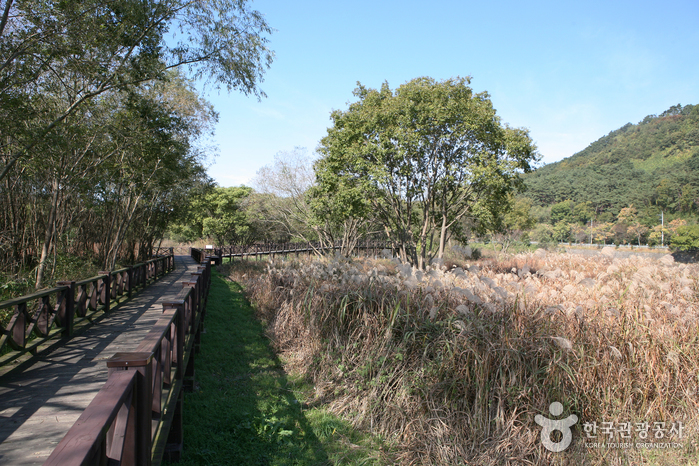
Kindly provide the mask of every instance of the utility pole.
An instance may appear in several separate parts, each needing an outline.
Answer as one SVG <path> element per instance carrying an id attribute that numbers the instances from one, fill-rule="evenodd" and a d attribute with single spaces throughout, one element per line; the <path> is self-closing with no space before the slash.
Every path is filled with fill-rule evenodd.
<path id="1" fill-rule="evenodd" d="M 664 213 L 665 212 L 661 211 L 661 246 L 665 247 L 664 246 Z"/>

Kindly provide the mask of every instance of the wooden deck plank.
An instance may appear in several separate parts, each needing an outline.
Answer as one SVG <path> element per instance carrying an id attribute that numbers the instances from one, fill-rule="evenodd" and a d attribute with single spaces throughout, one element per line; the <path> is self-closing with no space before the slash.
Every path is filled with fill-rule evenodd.
<path id="1" fill-rule="evenodd" d="M 110 314 L 69 341 L 57 345 L 22 363 L 0 377 L 0 465 L 41 465 L 91 401 L 107 380 L 106 360 L 117 352 L 133 351 L 157 321 L 163 309 L 158 303 L 175 297 L 181 289 L 179 282 L 189 277 L 198 265 L 188 256 L 176 256 L 176 269 L 138 294 L 131 300 L 112 310 Z"/>

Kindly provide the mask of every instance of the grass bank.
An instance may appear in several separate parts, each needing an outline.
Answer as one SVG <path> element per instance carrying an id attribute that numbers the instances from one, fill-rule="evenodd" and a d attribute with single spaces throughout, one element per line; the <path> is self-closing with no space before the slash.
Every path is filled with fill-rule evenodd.
<path id="1" fill-rule="evenodd" d="M 313 386 L 302 378 L 288 373 L 266 337 L 264 325 L 256 319 L 254 310 L 244 296 L 241 286 L 214 272 L 207 311 L 206 332 L 202 336 L 201 352 L 196 357 L 196 384 L 194 392 L 185 395 L 184 414 L 184 450 L 181 465 L 280 465 L 391 464 L 380 438 L 363 434 L 319 405 L 309 406 L 306 402 L 312 398 Z"/>

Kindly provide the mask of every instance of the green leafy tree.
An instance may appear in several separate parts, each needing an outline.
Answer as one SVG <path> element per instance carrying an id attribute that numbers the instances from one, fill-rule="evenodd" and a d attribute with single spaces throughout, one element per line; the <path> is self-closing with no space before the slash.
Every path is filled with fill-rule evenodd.
<path id="1" fill-rule="evenodd" d="M 551 206 L 540 206 L 532 203 L 531 214 L 534 219 L 535 219 L 536 223 L 540 224 L 545 223 L 550 224 L 551 222 L 550 216 L 551 210 Z"/>
<path id="2" fill-rule="evenodd" d="M 693 213 L 697 213 L 699 210 L 699 191 L 696 187 L 689 184 L 685 184 L 681 189 L 681 193 L 678 202 L 678 209 L 680 212 L 689 214 Z"/>
<path id="3" fill-rule="evenodd" d="M 684 251 L 692 251 L 699 250 L 699 225 L 685 225 L 677 227 L 676 231 L 672 236 L 670 244 L 673 250 Z"/>
<path id="4" fill-rule="evenodd" d="M 201 102 L 183 76 L 207 79 L 209 83 L 260 97 L 265 96 L 258 86 L 272 58 L 265 36 L 271 31 L 260 13 L 249 8 L 246 0 L 199 1 L 179 0 L 96 0 L 49 2 L 41 0 L 0 0 L 0 210 L 11 212 L 1 218 L 0 266 L 15 270 L 18 263 L 37 271 L 36 287 L 41 287 L 53 253 L 54 269 L 57 255 L 96 250 L 102 268 L 112 268 L 118 259 L 133 260 L 147 256 L 155 239 L 186 204 L 189 189 L 207 178 L 201 163 L 206 151 L 196 141 L 215 118 L 210 106 Z"/>
<path id="5" fill-rule="evenodd" d="M 163 232 L 163 224 L 182 201 L 172 195 L 173 191 L 182 192 L 195 179 L 203 175 L 202 155 L 197 149 L 197 138 L 216 120 L 210 105 L 201 99 L 174 73 L 172 79 L 133 89 L 129 92 L 110 92 L 80 108 L 69 117 L 70 124 L 56 128 L 46 142 L 39 145 L 43 151 L 43 159 L 24 159 L 18 162 L 20 176 L 11 176 L 12 181 L 23 182 L 22 186 L 43 185 L 34 206 L 47 214 L 41 219 L 42 235 L 34 240 L 40 253 L 36 273 L 36 287 L 42 287 L 51 252 L 55 255 L 59 245 L 66 253 L 70 243 L 59 244 L 62 237 L 70 232 L 73 238 L 89 243 L 103 269 L 113 269 L 119 257 L 132 261 L 145 258 L 157 235 Z M 66 96 L 54 95 L 52 99 L 59 101 Z M 8 205 L 13 200 L 8 196 Z"/>
<path id="6" fill-rule="evenodd" d="M 676 205 L 678 197 L 677 194 L 679 190 L 675 182 L 667 178 L 663 178 L 655 187 L 653 193 L 653 203 L 663 209 L 668 210 L 674 209 Z"/>
<path id="7" fill-rule="evenodd" d="M 535 219 L 531 214 L 531 202 L 528 198 L 520 197 L 511 197 L 510 201 L 510 205 L 503 219 L 503 228 L 502 233 L 495 236 L 500 236 L 499 241 L 503 244 L 502 251 L 506 252 L 512 241 L 528 241 L 528 231 L 532 229 L 536 223 Z"/>
<path id="8" fill-rule="evenodd" d="M 0 24 L 0 133 L 3 146 L 0 180 L 4 178 L 20 158 L 31 158 L 40 154 L 40 144 L 73 113 L 106 92 L 129 89 L 142 83 L 163 79 L 166 71 L 177 68 L 188 69 L 195 78 L 206 78 L 227 88 L 262 96 L 258 85 L 272 58 L 264 35 L 272 32 L 261 14 L 248 8 L 245 0 L 200 1 L 178 0 L 158 0 L 146 2 L 133 0 L 97 0 L 50 2 L 39 0 L 3 0 Z M 58 94 L 70 96 L 59 105 L 53 105 L 43 97 Z M 173 38 L 167 39 L 167 33 L 175 33 Z"/>
<path id="9" fill-rule="evenodd" d="M 613 224 L 608 222 L 594 222 L 592 228 L 593 242 L 597 244 L 606 244 L 612 241 L 614 238 Z"/>
<path id="10" fill-rule="evenodd" d="M 249 244 L 255 236 L 244 208 L 244 202 L 252 192 L 252 188 L 244 187 L 215 187 L 202 198 L 198 199 L 193 203 L 194 217 L 195 224 L 201 228 L 201 236 L 213 238 L 218 246 L 234 244 Z"/>
<path id="11" fill-rule="evenodd" d="M 341 237 L 341 254 L 346 256 L 350 254 L 362 236 L 366 234 L 372 219 L 370 202 L 362 188 L 362 184 L 353 178 L 340 176 L 332 169 L 332 165 L 328 159 L 321 159 L 314 164 L 314 169 L 316 176 L 316 184 L 311 187 L 308 192 L 310 205 L 314 218 L 313 223 L 318 227 L 328 232 L 333 239 L 337 237 Z"/>
<path id="12" fill-rule="evenodd" d="M 533 228 L 531 235 L 532 240 L 536 242 L 541 245 L 546 246 L 555 242 L 555 233 L 553 228 L 554 227 L 547 223 L 539 223 Z"/>
<path id="13" fill-rule="evenodd" d="M 560 242 L 564 242 L 569 241 L 572 230 L 572 224 L 562 221 L 560 221 L 553 226 L 554 236 L 556 240 Z"/>
<path id="14" fill-rule="evenodd" d="M 640 247 L 642 239 L 650 232 L 650 229 L 642 223 L 637 210 L 633 205 L 631 205 L 622 209 L 621 210 L 618 216 L 617 225 L 621 225 L 625 228 L 625 232 L 627 236 L 626 240 L 635 240 Z"/>
<path id="15" fill-rule="evenodd" d="M 392 241 L 396 241 L 402 260 L 409 260 L 421 268 L 435 255 L 442 257 L 445 245 L 456 223 L 468 216 L 476 229 L 500 229 L 507 202 L 507 196 L 521 186 L 519 173 L 531 170 L 531 164 L 536 158 L 535 148 L 526 130 L 512 128 L 502 124 L 494 109 L 487 93 L 474 93 L 469 86 L 470 78 L 457 78 L 438 82 L 430 78 L 417 78 L 392 91 L 386 82 L 379 90 L 369 89 L 359 84 L 354 94 L 359 100 L 351 104 L 348 110 L 332 112 L 333 126 L 322 141 L 318 150 L 322 157 L 322 168 L 334 174 L 318 178 L 322 190 L 323 183 L 333 183 L 341 189 L 347 188 L 361 191 Z M 338 179 L 347 180 L 344 184 L 336 183 Z"/>
<path id="16" fill-rule="evenodd" d="M 557 203 L 551 206 L 551 221 L 553 225 L 555 225 L 560 222 L 567 223 L 572 223 L 575 217 L 574 212 L 575 203 L 569 199 L 564 201 Z"/>
<path id="17" fill-rule="evenodd" d="M 593 218 L 594 212 L 591 203 L 588 201 L 575 204 L 572 211 L 572 216 L 575 221 L 584 224 L 588 222 Z"/>

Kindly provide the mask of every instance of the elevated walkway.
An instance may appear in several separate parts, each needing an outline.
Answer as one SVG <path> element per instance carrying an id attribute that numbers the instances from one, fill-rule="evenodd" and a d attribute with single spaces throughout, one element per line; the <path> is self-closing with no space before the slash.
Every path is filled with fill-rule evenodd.
<path id="1" fill-rule="evenodd" d="M 118 352 L 134 351 L 162 314 L 163 310 L 160 302 L 174 299 L 182 288 L 179 281 L 188 280 L 198 265 L 190 256 L 175 256 L 175 269 L 137 294 L 130 300 L 112 309 L 108 315 L 67 341 L 60 340 L 44 351 L 0 375 L 0 465 L 41 465 L 68 431 L 105 383 L 108 375 L 106 360 Z"/>

